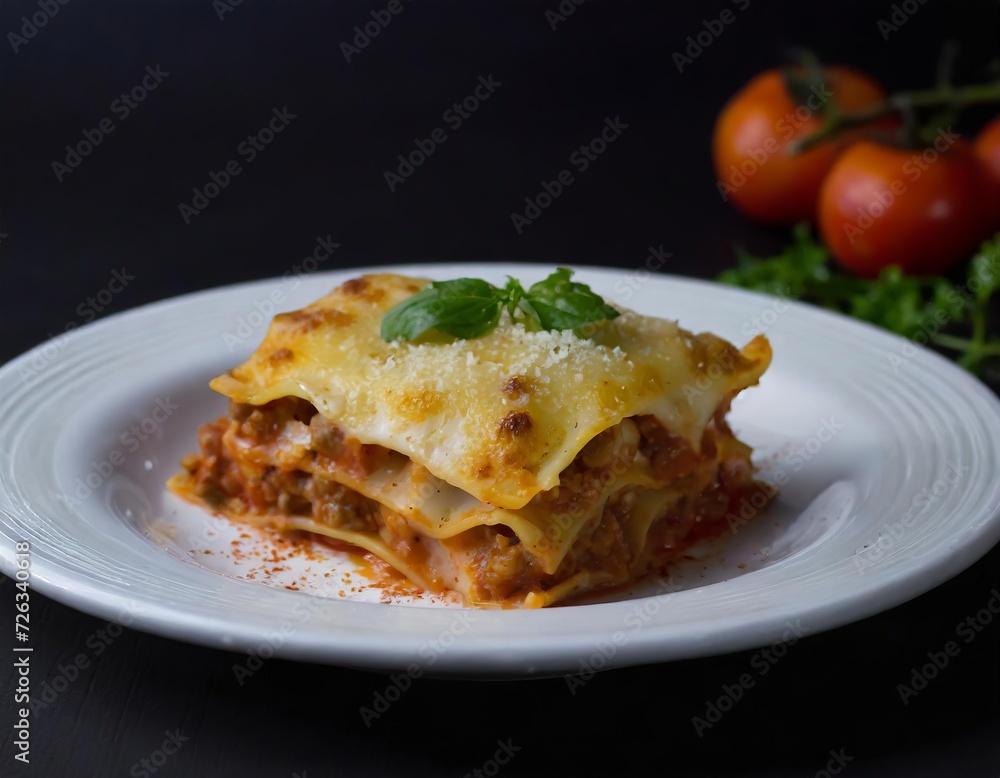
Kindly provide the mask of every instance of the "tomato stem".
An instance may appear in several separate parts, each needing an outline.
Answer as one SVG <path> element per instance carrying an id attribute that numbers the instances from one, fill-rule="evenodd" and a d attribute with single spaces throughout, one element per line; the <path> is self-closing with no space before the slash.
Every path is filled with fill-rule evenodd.
<path id="1" fill-rule="evenodd" d="M 963 352 L 979 357 L 986 356 L 1000 356 L 1000 342 L 985 342 L 977 338 L 968 339 L 942 334 L 933 337 L 932 341 L 938 345 L 951 350 Z"/>
<path id="2" fill-rule="evenodd" d="M 936 86 L 939 88 L 950 88 L 952 85 L 952 79 L 955 63 L 959 49 L 957 42 L 953 38 L 945 41 L 937 63 L 937 71 Z"/>
<path id="3" fill-rule="evenodd" d="M 932 337 L 933 342 L 943 347 L 957 351 L 967 351 L 975 347 L 976 344 L 971 339 L 961 338 L 949 335 L 939 334 Z"/>
<path id="4" fill-rule="evenodd" d="M 862 111 L 833 113 L 823 127 L 812 134 L 789 144 L 789 151 L 793 154 L 802 153 L 815 145 L 831 138 L 846 130 L 868 125 L 888 116 L 900 114 L 910 114 L 918 108 L 943 107 L 953 111 L 972 105 L 983 103 L 1000 102 L 1000 80 L 993 82 L 957 87 L 946 84 L 930 89 L 898 92 L 889 96 L 882 102 Z"/>

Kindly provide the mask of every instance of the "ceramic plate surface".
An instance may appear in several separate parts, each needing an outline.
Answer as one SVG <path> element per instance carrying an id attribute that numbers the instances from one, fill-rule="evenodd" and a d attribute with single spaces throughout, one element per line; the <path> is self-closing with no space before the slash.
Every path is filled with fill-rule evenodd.
<path id="1" fill-rule="evenodd" d="M 167 494 L 164 485 L 184 454 L 196 450 L 196 428 L 225 412 L 226 402 L 207 387 L 208 380 L 250 356 L 275 312 L 302 307 L 360 270 L 242 284 L 157 303 L 90 324 L 26 353 L 0 369 L 0 561 L 7 576 L 15 573 L 15 542 L 29 542 L 31 583 L 38 591 L 80 610 L 154 633 L 210 646 L 362 668 L 396 670 L 418 661 L 427 672 L 446 675 L 555 674 L 725 653 L 826 630 L 876 613 L 919 595 L 968 567 L 1000 540 L 1000 402 L 986 387 L 946 360 L 875 328 L 816 309 L 710 283 L 617 270 L 581 269 L 576 277 L 617 303 L 649 315 L 677 319 L 685 328 L 716 333 L 740 345 L 761 330 L 772 340 L 775 360 L 759 385 L 738 396 L 729 418 L 738 436 L 754 447 L 761 479 L 779 485 L 780 495 L 763 513 L 748 505 L 729 521 L 735 530 L 661 580 L 583 604 L 533 611 L 466 610 L 453 600 L 374 585 L 365 564 L 320 545 L 290 545 L 273 535 L 213 517 Z M 478 265 L 403 266 L 395 271 L 441 279 L 471 275 L 502 283 L 507 273 L 532 283 L 552 270 L 537 265 Z"/>

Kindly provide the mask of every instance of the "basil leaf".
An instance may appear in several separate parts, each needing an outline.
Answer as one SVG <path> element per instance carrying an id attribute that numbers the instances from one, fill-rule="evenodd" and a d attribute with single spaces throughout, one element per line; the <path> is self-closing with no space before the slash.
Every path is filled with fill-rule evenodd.
<path id="1" fill-rule="evenodd" d="M 524 293 L 524 289 L 518 280 L 508 276 L 508 280 L 504 288 L 503 292 L 506 296 L 506 300 L 505 304 L 509 315 L 512 319 L 515 319 L 521 303 Z"/>
<path id="2" fill-rule="evenodd" d="M 383 316 L 381 324 L 381 337 L 388 342 L 399 339 L 413 340 L 433 329 L 460 338 L 468 339 L 482 336 L 492 330 L 498 322 L 504 297 L 503 293 L 487 282 L 476 279 L 464 278 L 441 282 L 435 282 L 390 310 Z"/>
<path id="3" fill-rule="evenodd" d="M 380 333 L 383 340 L 390 342 L 399 339 L 410 340 L 418 337 L 428 330 L 433 328 L 436 322 L 436 318 L 430 309 L 430 304 L 439 297 L 433 288 L 429 286 L 394 307 L 384 314 L 381 322 Z"/>
<path id="4" fill-rule="evenodd" d="M 443 288 L 436 308 L 437 320 L 434 329 L 458 338 L 471 339 L 481 337 L 494 329 L 499 321 L 504 297 L 500 290 L 485 282 L 474 279 L 459 279 L 459 282 L 472 282 L 482 286 L 475 286 L 462 284 L 461 288 L 448 286 L 456 282 L 443 282 L 433 284 L 438 289 Z"/>
<path id="5" fill-rule="evenodd" d="M 545 280 L 532 285 L 523 297 L 528 306 L 522 305 L 522 310 L 526 308 L 536 318 L 543 329 L 552 330 L 576 329 L 587 323 L 613 319 L 619 315 L 618 311 L 609 305 L 586 285 L 571 281 L 572 271 L 565 268 L 559 268 Z"/>
<path id="6" fill-rule="evenodd" d="M 576 329 L 585 324 L 617 317 L 619 312 L 608 305 L 586 285 L 569 281 L 573 271 L 561 268 L 543 281 L 535 284 L 526 292 L 518 280 L 510 278 L 502 290 L 480 279 L 465 278 L 433 283 L 410 298 L 395 306 L 384 315 L 381 322 L 381 337 L 387 341 L 417 339 L 432 329 L 458 338 L 473 339 L 485 335 L 496 327 L 505 306 L 511 319 L 519 319 L 530 329 Z"/>

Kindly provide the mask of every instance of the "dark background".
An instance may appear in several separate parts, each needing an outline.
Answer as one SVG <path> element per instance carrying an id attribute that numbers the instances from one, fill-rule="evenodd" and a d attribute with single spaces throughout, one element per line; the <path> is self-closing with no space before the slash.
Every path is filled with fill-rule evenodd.
<path id="1" fill-rule="evenodd" d="M 765 252 L 781 245 L 786 233 L 756 228 L 720 200 L 710 165 L 713 116 L 753 73 L 779 63 L 787 46 L 798 44 L 869 71 L 891 89 L 928 85 L 946 36 L 962 44 L 959 78 L 981 80 L 985 61 L 1000 55 L 1000 3 L 927 1 L 886 41 L 876 24 L 894 11 L 890 2 L 751 2 L 745 12 L 726 0 L 683 4 L 586 1 L 553 30 L 544 13 L 559 3 L 403 3 L 404 10 L 348 64 L 340 49 L 384 2 L 243 2 L 221 18 L 211 2 L 73 2 L 18 48 L 0 40 L 0 318 L 0 363 L 93 314 L 83 306 L 122 267 L 135 278 L 100 314 L 220 284 L 279 275 L 310 253 L 318 235 L 342 244 L 324 269 L 402 262 L 504 260 L 639 267 L 652 244 L 673 253 L 668 272 L 709 278 L 731 262 L 736 244 Z M 491 758 L 501 738 L 522 748 L 502 774 L 631 772 L 648 763 L 662 774 L 811 776 L 826 768 L 831 749 L 851 756 L 843 775 L 1000 775 L 1000 625 L 991 624 L 920 694 L 904 705 L 896 690 L 1000 587 L 1000 552 L 996 548 L 974 567 L 931 593 L 877 617 L 800 642 L 712 729 L 697 737 L 690 720 L 749 668 L 755 652 L 605 673 L 572 696 L 564 680 L 494 683 L 421 680 L 368 729 L 357 713 L 388 681 L 377 675 L 273 660 L 241 687 L 230 668 L 240 657 L 126 630 L 34 724 L 31 767 L 12 761 L 13 677 L 9 661 L 0 662 L 0 774 L 48 776 L 126 775 L 175 728 L 190 738 L 157 775 L 465 775 Z M 32 594 L 33 683 L 51 678 L 106 624 Z M 569 155 L 618 115 L 629 129 L 520 235 L 509 217 L 568 165 Z M 439 126 L 449 139 L 392 193 L 382 174 Z M 671 56 L 726 7 L 737 19 L 680 74 Z M 177 210 L 232 158 L 243 171 L 187 225 Z M 501 85 L 457 131 L 446 127 L 441 114 L 491 74 Z M 284 106 L 297 118 L 248 165 L 236 147 Z M 106 117 L 116 127 L 61 183 L 51 167 Z M 124 120 L 110 106 L 156 65 L 170 75 Z M 3 2 L 0 34 L 18 33 L 38 3 Z M 3 634 L 11 628 L 14 588 L 2 578 Z"/>

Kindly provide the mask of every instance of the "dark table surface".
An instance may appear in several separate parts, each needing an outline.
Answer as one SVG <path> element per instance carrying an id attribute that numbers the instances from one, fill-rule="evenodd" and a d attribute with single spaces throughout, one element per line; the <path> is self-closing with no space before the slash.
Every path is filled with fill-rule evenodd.
<path id="1" fill-rule="evenodd" d="M 1000 6 L 995 2 L 903 2 L 905 22 L 886 35 L 877 24 L 896 8 L 887 2 L 572 3 L 440 3 L 404 0 L 388 25 L 347 60 L 342 47 L 386 2 L 156 2 L 36 2 L 2 5 L 0 283 L 1 363 L 76 323 L 198 289 L 280 274 L 309 252 L 317 235 L 341 243 L 329 269 L 399 262 L 512 260 L 638 268 L 652 245 L 672 253 L 667 272 L 709 278 L 731 262 L 737 244 L 764 251 L 780 246 L 786 234 L 753 226 L 720 200 L 711 168 L 709 140 L 714 116 L 726 98 L 754 73 L 778 63 L 787 47 L 801 44 L 874 73 L 891 89 L 928 84 L 944 38 L 961 42 L 960 76 L 973 80 L 1000 48 Z M 1000 627 L 995 621 L 974 636 L 920 694 L 903 702 L 897 687 L 953 639 L 961 623 L 985 607 L 1000 581 L 1000 549 L 995 548 L 963 574 L 910 602 L 863 621 L 802 640 L 712 728 L 697 734 L 691 720 L 750 668 L 754 652 L 606 672 L 574 694 L 564 679 L 491 683 L 421 679 L 370 728 L 358 713 L 387 682 L 366 672 L 272 660 L 241 686 L 232 669 L 242 657 L 129 630 L 107 641 L 109 624 L 32 594 L 33 684 L 52 682 L 82 653 L 88 662 L 57 700 L 33 715 L 30 766 L 14 761 L 15 675 L 11 659 L 0 663 L 0 776 L 245 775 L 291 776 L 488 774 L 500 740 L 519 748 L 502 774 L 594 774 L 651 769 L 665 775 L 1000 775 Z M 621 138 L 536 221 L 518 233 L 509 216 L 565 166 L 569 154 L 617 116 L 628 126 Z M 472 92 L 481 76 L 499 85 L 414 174 L 390 191 L 383 173 L 443 123 L 443 112 Z M 679 73 L 672 56 L 727 7 L 735 18 Z M 245 161 L 230 183 L 196 215 L 179 210 L 232 158 Z M 238 145 L 266 124 L 275 109 L 295 116 L 250 162 Z M 86 302 L 123 269 L 135 278 L 106 305 Z M 67 161 L 67 149 L 101 126 L 113 128 L 85 158 Z M 12 631 L 15 588 L 0 578 L 3 635 Z M 143 766 L 176 730 L 185 739 L 166 763 Z M 144 82 L 153 88 L 130 107 L 116 99 Z"/>

